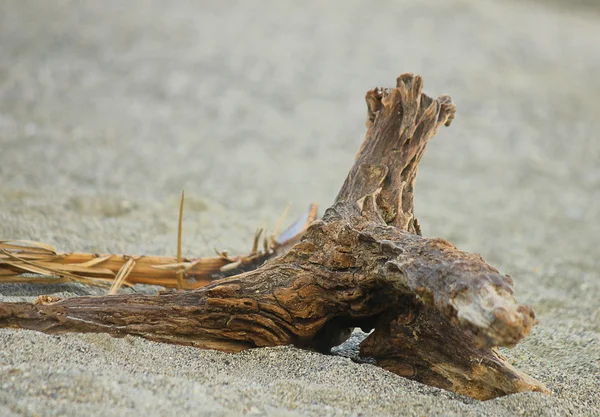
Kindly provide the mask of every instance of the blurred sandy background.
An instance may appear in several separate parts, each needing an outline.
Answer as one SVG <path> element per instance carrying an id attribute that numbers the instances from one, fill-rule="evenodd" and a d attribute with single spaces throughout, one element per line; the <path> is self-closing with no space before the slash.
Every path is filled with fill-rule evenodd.
<path id="1" fill-rule="evenodd" d="M 363 96 L 370 87 L 391 85 L 402 71 L 423 74 L 428 95 L 451 94 L 458 107 L 457 119 L 430 144 L 419 171 L 416 210 L 425 235 L 444 237 L 463 249 L 480 253 L 492 264 L 515 278 L 517 298 L 535 308 L 541 322 L 528 339 L 507 354 L 515 365 L 544 382 L 556 395 L 521 394 L 482 403 L 405 380 L 370 365 L 360 365 L 338 355 L 326 356 L 290 348 L 262 349 L 235 355 L 158 344 L 135 338 L 115 339 L 102 335 L 49 336 L 27 331 L 0 330 L 0 415 L 262 415 L 285 416 L 308 415 L 599 415 L 600 397 L 600 96 L 600 6 L 594 1 L 344 1 L 274 1 L 216 2 L 3 0 L 0 4 L 0 237 L 44 241 L 65 250 L 174 255 L 179 192 L 187 191 L 184 244 L 186 255 L 211 256 L 215 247 L 235 253 L 248 251 L 256 227 L 272 227 L 288 202 L 292 207 L 290 220 L 313 200 L 326 208 L 335 197 L 363 137 L 366 111 Z M 63 296 L 99 292 L 82 286 L 0 286 L 3 301 L 53 293 Z"/>

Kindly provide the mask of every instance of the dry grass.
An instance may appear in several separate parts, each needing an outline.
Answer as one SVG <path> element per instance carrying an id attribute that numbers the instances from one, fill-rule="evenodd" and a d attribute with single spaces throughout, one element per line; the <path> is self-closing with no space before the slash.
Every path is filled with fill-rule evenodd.
<path id="1" fill-rule="evenodd" d="M 268 259 L 284 253 L 299 240 L 308 226 L 317 216 L 317 205 L 312 203 L 307 212 L 278 236 L 264 236 L 263 241 L 263 249 L 258 249 L 263 230 L 258 230 L 254 238 L 251 252 L 247 255 L 230 256 L 226 253 L 219 253 L 217 257 L 195 258 L 181 258 L 182 232 L 182 218 L 184 197 L 182 193 L 179 216 L 177 246 L 177 256 L 136 256 L 121 254 L 103 254 L 68 252 L 59 253 L 55 247 L 44 243 L 22 240 L 0 240 L 0 283 L 35 283 L 50 284 L 71 282 L 108 287 L 110 294 L 115 294 L 121 286 L 132 286 L 136 284 L 145 284 L 189 290 L 207 285 L 215 279 L 233 275 L 258 266 Z"/>

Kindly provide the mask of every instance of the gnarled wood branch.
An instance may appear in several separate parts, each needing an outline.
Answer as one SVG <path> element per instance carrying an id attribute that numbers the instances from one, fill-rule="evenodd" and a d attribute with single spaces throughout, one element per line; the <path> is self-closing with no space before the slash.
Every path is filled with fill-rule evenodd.
<path id="1" fill-rule="evenodd" d="M 332 207 L 327 210 L 323 218 L 311 224 L 302 240 L 283 256 L 270 260 L 255 270 L 220 280 L 191 292 L 170 292 L 152 296 L 134 294 L 102 297 L 79 297 L 59 301 L 44 299 L 37 303 L 0 303 L 0 326 L 29 328 L 50 333 L 65 332 L 105 332 L 114 335 L 134 334 L 154 340 L 233 352 L 249 348 L 290 344 L 325 351 L 345 340 L 354 326 L 375 331 L 361 344 L 361 354 L 375 358 L 380 366 L 411 379 L 482 399 L 524 391 L 548 392 L 542 384 L 515 369 L 495 350 L 495 346 L 512 346 L 528 334 L 536 319 L 530 307 L 519 305 L 513 297 L 512 280 L 487 264 L 480 256 L 463 252 L 442 239 L 431 239 L 420 236 L 420 227 L 414 216 L 413 199 L 417 166 L 427 143 L 442 125 L 448 125 L 454 116 L 455 107 L 448 95 L 433 99 L 422 93 L 422 79 L 405 73 L 398 78 L 396 88 L 367 92 L 368 131 L 354 164 Z"/>

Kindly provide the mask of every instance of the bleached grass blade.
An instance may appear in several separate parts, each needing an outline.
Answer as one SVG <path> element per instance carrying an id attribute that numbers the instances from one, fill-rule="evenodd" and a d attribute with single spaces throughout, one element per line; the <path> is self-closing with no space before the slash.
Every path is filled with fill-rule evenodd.
<path id="1" fill-rule="evenodd" d="M 92 259 L 86 262 L 80 263 L 79 266 L 87 268 L 90 268 L 106 261 L 112 257 L 112 255 L 108 255 L 106 256 L 100 257 Z"/>
<path id="2" fill-rule="evenodd" d="M 116 294 L 119 289 L 123 284 L 127 277 L 130 273 L 135 265 L 135 262 L 133 258 L 129 258 L 126 263 L 122 266 L 117 275 L 108 293 L 110 295 Z"/>
<path id="3" fill-rule="evenodd" d="M 45 252 L 56 254 L 56 249 L 54 246 L 34 241 L 24 240 L 0 240 L 0 248 L 11 249 L 23 249 L 31 252 L 32 250 L 36 249 Z"/>
<path id="4" fill-rule="evenodd" d="M 182 189 L 181 198 L 179 212 L 178 226 L 177 245 L 177 263 L 182 263 L 182 225 L 183 219 L 184 197 L 184 192 Z M 183 278 L 183 271 L 179 271 L 176 273 L 177 279 L 177 288 L 179 291 L 183 290 L 184 285 Z"/>

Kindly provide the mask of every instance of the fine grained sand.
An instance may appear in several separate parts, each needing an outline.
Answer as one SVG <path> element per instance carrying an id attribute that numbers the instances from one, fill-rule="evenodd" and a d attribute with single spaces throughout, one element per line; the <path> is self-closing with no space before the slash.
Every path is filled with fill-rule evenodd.
<path id="1" fill-rule="evenodd" d="M 287 347 L 254 350 L 235 355 L 153 343 L 131 337 L 116 340 L 105 335 L 46 335 L 29 331 L 0 330 L 0 415 L 146 415 L 374 415 L 598 415 L 600 402 L 600 122 L 600 15 L 591 2 L 580 1 L 574 10 L 550 2 L 404 1 L 358 2 L 282 1 L 271 2 L 97 1 L 3 0 L 0 6 L 0 237 L 48 241 L 62 250 L 174 255 L 178 192 L 186 189 L 185 250 L 188 255 L 211 255 L 214 247 L 235 252 L 247 251 L 256 226 L 272 227 L 288 201 L 297 214 L 312 200 L 328 206 L 341 184 L 364 133 L 364 92 L 377 85 L 390 86 L 401 72 L 421 73 L 429 94 L 450 93 L 458 105 L 457 120 L 431 143 L 419 172 L 416 210 L 426 235 L 444 237 L 461 248 L 481 253 L 489 262 L 515 278 L 518 298 L 536 309 L 541 323 L 523 343 L 506 353 L 515 365 L 546 383 L 555 395 L 519 394 L 482 403 L 409 381 L 368 364 L 359 364 L 341 356 L 355 353 L 358 335 L 331 357 Z M 1 300 L 31 299 L 38 294 L 81 295 L 100 291 L 79 286 L 3 286 Z"/>

